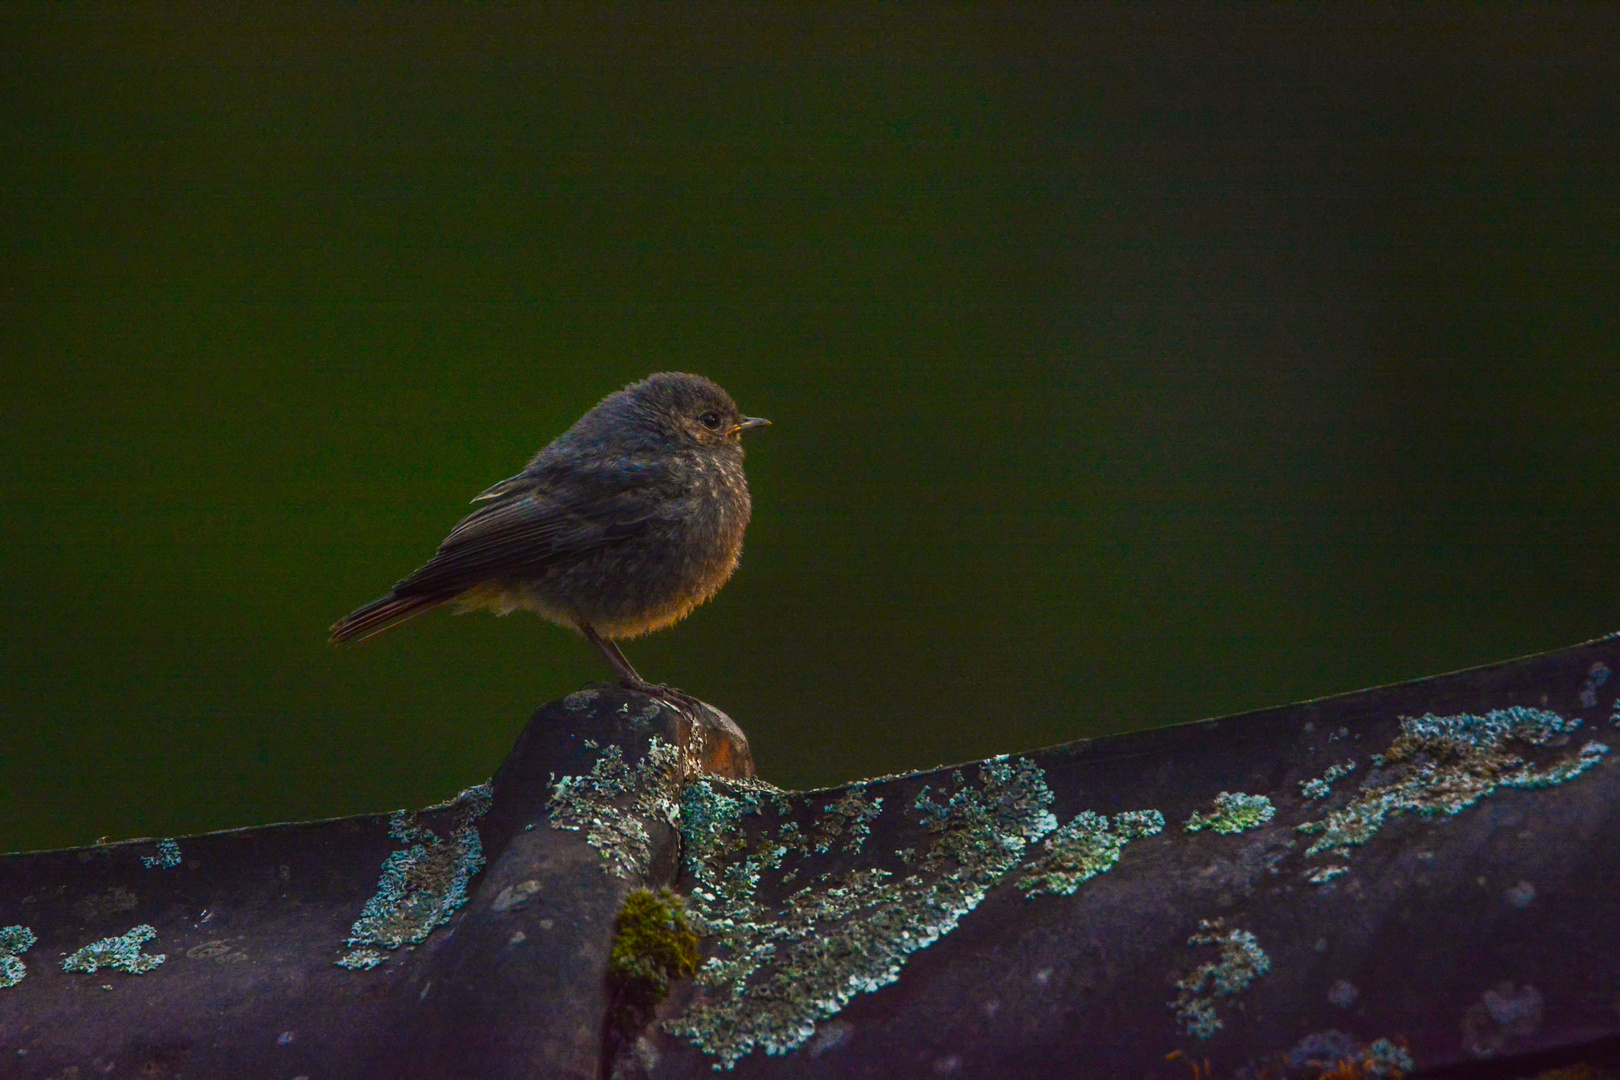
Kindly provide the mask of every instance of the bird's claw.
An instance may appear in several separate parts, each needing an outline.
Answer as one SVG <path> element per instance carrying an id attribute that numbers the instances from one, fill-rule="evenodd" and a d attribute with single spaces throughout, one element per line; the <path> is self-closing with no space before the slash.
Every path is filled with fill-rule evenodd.
<path id="1" fill-rule="evenodd" d="M 663 684 L 655 684 L 634 680 L 622 680 L 621 685 L 626 689 L 647 695 L 687 709 L 708 709 L 707 705 L 700 700 L 682 691 Z"/>

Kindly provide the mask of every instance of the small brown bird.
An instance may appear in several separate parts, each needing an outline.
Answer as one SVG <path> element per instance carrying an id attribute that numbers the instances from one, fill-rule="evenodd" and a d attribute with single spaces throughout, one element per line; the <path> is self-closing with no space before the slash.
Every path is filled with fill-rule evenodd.
<path id="1" fill-rule="evenodd" d="M 487 489 L 472 501 L 487 503 L 456 524 L 428 563 L 395 585 L 389 594 L 349 614 L 330 630 L 333 642 L 361 641 L 421 612 L 453 600 L 464 610 L 487 608 L 501 614 L 524 608 L 580 633 L 602 654 L 625 687 L 651 693 L 670 693 L 641 679 L 614 642 L 670 626 L 717 592 L 736 568 L 752 507 L 743 470 L 742 432 L 768 425 L 768 420 L 743 416 L 723 389 L 699 375 L 660 372 L 609 395 L 530 461 L 522 472 Z"/>

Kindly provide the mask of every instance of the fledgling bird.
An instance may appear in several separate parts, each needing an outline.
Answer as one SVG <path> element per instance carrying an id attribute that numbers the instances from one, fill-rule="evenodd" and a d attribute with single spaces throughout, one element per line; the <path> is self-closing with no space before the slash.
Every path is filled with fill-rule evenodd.
<path id="1" fill-rule="evenodd" d="M 489 488 L 472 501 L 486 503 L 455 526 L 426 565 L 393 586 L 389 594 L 352 612 L 331 628 L 333 642 L 361 641 L 421 612 L 453 600 L 464 610 L 487 608 L 501 614 L 524 608 L 580 633 L 603 655 L 625 688 L 686 698 L 642 679 L 614 643 L 672 625 L 715 594 L 736 568 L 752 507 L 743 469 L 742 434 L 770 421 L 743 416 L 726 392 L 705 377 L 683 373 L 657 373 L 607 396 L 530 461 L 522 472 Z"/>

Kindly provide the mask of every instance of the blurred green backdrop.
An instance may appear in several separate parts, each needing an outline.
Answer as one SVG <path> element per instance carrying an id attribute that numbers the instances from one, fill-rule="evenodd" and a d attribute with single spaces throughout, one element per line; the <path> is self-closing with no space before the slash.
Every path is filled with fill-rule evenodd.
<path id="1" fill-rule="evenodd" d="M 1614 392 L 1620 324 L 1620 54 L 1610 7 L 1200 8 L 799 7 L 314 5 L 239 12 L 12 4 L 0 9 L 0 351 L 4 503 L 0 524 L 0 851 L 425 805 L 491 774 L 532 708 L 607 673 L 586 645 L 532 618 L 431 615 L 353 651 L 328 647 L 326 627 L 421 563 L 478 490 L 505 476 L 608 391 L 657 369 L 705 372 L 777 426 L 748 443 L 756 512 L 742 569 L 716 601 L 674 630 L 626 646 L 640 670 L 716 702 L 748 730 L 764 777 L 787 787 L 816 785 L 1351 690 L 1561 646 L 1619 628 L 1620 418 Z"/>

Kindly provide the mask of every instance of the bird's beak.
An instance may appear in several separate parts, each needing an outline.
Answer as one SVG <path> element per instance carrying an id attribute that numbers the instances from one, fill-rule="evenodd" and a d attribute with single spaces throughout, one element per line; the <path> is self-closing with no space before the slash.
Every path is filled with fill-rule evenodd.
<path id="1" fill-rule="evenodd" d="M 746 430 L 770 426 L 771 422 L 765 418 L 745 417 L 742 422 L 730 428 L 727 432 L 727 436 L 737 435 Z"/>

